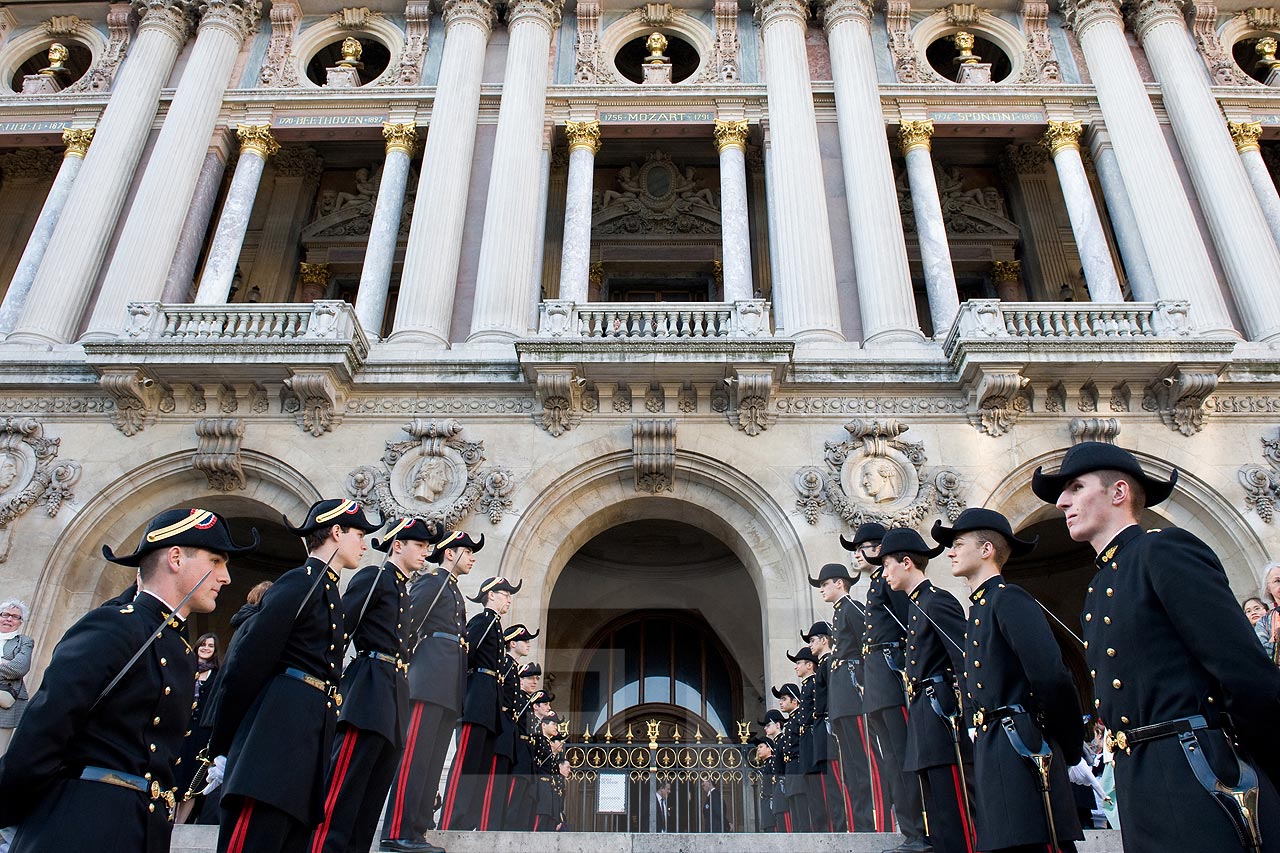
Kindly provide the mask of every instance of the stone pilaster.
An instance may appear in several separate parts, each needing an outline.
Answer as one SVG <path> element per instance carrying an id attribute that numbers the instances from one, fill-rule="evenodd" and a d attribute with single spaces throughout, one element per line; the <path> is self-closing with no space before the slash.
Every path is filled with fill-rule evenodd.
<path id="1" fill-rule="evenodd" d="M 551 38 L 559 24 L 563 0 L 513 0 L 508 7 L 509 43 L 485 213 L 470 337 L 473 341 L 505 341 L 524 335 L 529 329 L 539 289 L 540 271 L 535 269 L 536 243 L 544 237 L 537 230 L 541 155 Z"/>
<path id="2" fill-rule="evenodd" d="M 96 131 L 95 140 L 67 199 L 33 283 L 27 305 L 10 339 L 54 343 L 70 341 L 79 326 L 158 106 L 159 93 L 191 31 L 194 6 L 193 0 L 139 0 L 133 5 L 141 20 Z"/>
<path id="3" fill-rule="evenodd" d="M 747 197 L 746 162 L 746 144 L 749 127 L 747 120 L 719 120 L 715 122 L 714 134 L 720 161 L 723 298 L 726 303 L 754 299 L 751 270 L 751 247 Z"/>
<path id="4" fill-rule="evenodd" d="M 416 127 L 409 123 L 384 123 L 383 134 L 386 144 L 385 159 L 367 245 L 356 302 L 356 313 L 367 335 L 375 339 L 381 335 L 400 226 L 411 159 L 418 139 Z"/>
<path id="5" fill-rule="evenodd" d="M 446 35 L 431 122 L 424 149 L 417 190 L 418 205 L 431 198 L 431 216 L 417 216 L 411 225 L 391 339 L 418 344 L 444 346 L 448 344 L 475 140 L 485 48 L 496 15 L 488 0 L 446 0 L 442 9 Z"/>
<path id="6" fill-rule="evenodd" d="M 1235 144 L 1250 183 L 1255 191 L 1262 212 L 1274 239 L 1280 245 L 1280 195 L 1263 159 L 1258 141 L 1262 132 L 1262 122 L 1228 122 L 1228 129 Z"/>
<path id="7" fill-rule="evenodd" d="M 195 300 L 196 304 L 221 304 L 227 301 L 233 281 L 248 224 L 267 159 L 279 151 L 280 146 L 273 136 L 268 125 L 252 125 L 240 124 L 236 131 L 240 144 L 240 155 L 213 239 Z"/>
<path id="8" fill-rule="evenodd" d="M 959 309 L 958 292 L 931 154 L 932 120 L 904 120 L 899 126 L 898 137 L 905 161 L 928 300 L 935 339 L 945 337 Z"/>
<path id="9" fill-rule="evenodd" d="M 569 157 L 564 230 L 561 260 L 560 285 L 561 299 L 586 303 L 588 296 L 593 186 L 594 158 L 601 146 L 599 120 L 577 122 L 567 121 L 565 131 L 568 141 Z"/>
<path id="10" fill-rule="evenodd" d="M 1080 121 L 1050 121 L 1044 139 L 1055 165 L 1091 300 L 1100 303 L 1114 303 L 1123 301 L 1123 295 L 1081 157 L 1079 141 L 1083 129 Z"/>

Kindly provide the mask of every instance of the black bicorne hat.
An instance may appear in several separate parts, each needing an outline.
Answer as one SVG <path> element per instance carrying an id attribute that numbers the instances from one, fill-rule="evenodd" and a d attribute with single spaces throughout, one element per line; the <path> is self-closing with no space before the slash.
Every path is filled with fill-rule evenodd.
<path id="1" fill-rule="evenodd" d="M 464 531 L 453 530 L 435 543 L 435 549 L 428 558 L 429 561 L 439 564 L 443 563 L 445 550 L 451 548 L 469 548 L 473 553 L 480 551 L 484 546 L 485 538 L 482 533 L 478 539 L 472 538 L 470 534 Z"/>
<path id="2" fill-rule="evenodd" d="M 957 518 L 951 528 L 943 526 L 941 520 L 935 521 L 931 533 L 933 539 L 946 547 L 951 546 L 957 534 L 978 530 L 991 530 L 1003 536 L 1010 545 L 1011 556 L 1018 557 L 1028 554 L 1034 549 L 1038 541 L 1038 536 L 1029 540 L 1019 539 L 1014 535 L 1009 521 L 1000 513 L 986 508 L 966 508 Z"/>
<path id="3" fill-rule="evenodd" d="M 503 640 L 507 643 L 534 639 L 539 635 L 539 631 L 530 632 L 524 624 L 516 624 L 506 628 L 503 634 Z"/>
<path id="4" fill-rule="evenodd" d="M 767 726 L 771 721 L 780 725 L 784 724 L 786 720 L 785 716 L 778 710 L 774 709 L 770 709 L 766 713 L 764 718 L 758 722 L 760 726 Z M 780 698 L 775 690 L 775 697 Z"/>
<path id="5" fill-rule="evenodd" d="M 371 547 L 379 551 L 390 551 L 392 544 L 396 541 L 423 541 L 434 545 L 444 535 L 444 530 L 437 522 L 415 517 L 401 517 L 394 521 L 381 540 L 374 538 L 371 542 Z"/>
<path id="6" fill-rule="evenodd" d="M 1050 504 L 1056 504 L 1066 484 L 1075 477 L 1101 470 L 1116 470 L 1133 476 L 1141 486 L 1146 496 L 1146 506 L 1154 506 L 1168 499 L 1176 484 L 1179 471 L 1173 470 L 1169 481 L 1163 481 L 1146 474 L 1134 454 L 1112 444 L 1101 442 L 1083 442 L 1069 448 L 1057 473 L 1053 474 L 1044 473 L 1042 468 L 1037 468 L 1033 476 L 1032 491 L 1043 501 Z"/>
<path id="7" fill-rule="evenodd" d="M 531 705 L 535 704 L 552 703 L 555 698 L 555 693 L 545 690 L 539 690 L 534 693 L 530 701 Z"/>
<path id="8" fill-rule="evenodd" d="M 814 636 L 831 636 L 831 627 L 827 621 L 819 620 L 813 624 L 807 633 L 801 631 L 801 637 L 804 642 L 809 643 Z"/>
<path id="9" fill-rule="evenodd" d="M 747 739 L 747 745 L 753 746 L 766 745 L 772 749 L 775 747 L 774 742 L 766 736 L 762 735 L 753 735 Z"/>
<path id="10" fill-rule="evenodd" d="M 829 563 L 822 566 L 816 579 L 811 577 L 808 579 L 811 586 L 815 588 L 820 587 L 827 579 L 839 579 L 847 581 L 851 585 L 856 584 L 858 579 L 850 575 L 848 568 L 842 564 L 836 563 Z"/>
<path id="11" fill-rule="evenodd" d="M 180 508 L 162 512 L 148 522 L 138 546 L 132 554 L 116 556 L 108 546 L 102 545 L 102 553 L 108 561 L 121 565 L 137 568 L 145 555 L 153 551 L 174 546 L 191 547 L 231 556 L 250 552 L 258 546 L 260 539 L 256 528 L 251 530 L 252 543 L 242 546 L 232 540 L 226 520 L 214 512 L 196 508 Z"/>
<path id="12" fill-rule="evenodd" d="M 376 522 L 370 521 L 362 505 L 354 500 L 344 499 L 326 499 L 315 503 L 310 509 L 303 523 L 296 527 L 291 524 L 287 517 L 283 517 L 285 527 L 296 535 L 305 536 L 315 531 L 325 529 L 335 524 L 345 527 L 357 528 L 366 533 L 372 533 L 384 525 L 384 519 L 380 511 Z"/>
<path id="13" fill-rule="evenodd" d="M 566 720 L 553 710 L 551 713 L 546 716 L 541 718 L 540 722 L 543 724 L 550 723 L 554 723 L 558 724 L 563 722 Z"/>
<path id="14" fill-rule="evenodd" d="M 781 688 L 771 688 L 771 691 L 775 698 L 780 699 L 785 695 L 789 696 L 797 701 L 800 699 L 800 688 L 797 684 L 788 682 L 781 686 Z"/>
<path id="15" fill-rule="evenodd" d="M 842 547 L 849 551 L 855 551 L 864 543 L 882 540 L 886 534 L 887 530 L 883 525 L 877 522 L 867 522 L 862 524 L 856 529 L 852 541 L 841 535 L 840 540 Z"/>
<path id="16" fill-rule="evenodd" d="M 873 565 L 880 566 L 886 557 L 898 553 L 916 554 L 928 558 L 937 557 L 944 549 L 942 545 L 930 549 L 918 532 L 911 528 L 899 527 L 888 530 L 881 541 L 879 556 L 867 556 L 867 561 Z"/>
<path id="17" fill-rule="evenodd" d="M 529 662 L 520 667 L 517 672 L 518 678 L 535 677 L 540 676 L 544 673 L 541 667 L 537 662 Z"/>
<path id="18" fill-rule="evenodd" d="M 497 591 L 505 591 L 513 594 L 518 593 L 522 585 L 522 581 L 513 586 L 505 577 L 492 577 L 487 579 L 481 584 L 480 589 L 476 597 L 468 597 L 468 600 L 478 603 L 484 603 L 486 597 L 490 592 Z M 439 550 L 439 546 L 437 546 L 437 553 Z"/>
<path id="19" fill-rule="evenodd" d="M 790 652 L 786 653 L 787 658 L 794 663 L 802 661 L 809 661 L 817 666 L 818 660 L 809 648 L 806 646 L 800 648 L 794 656 Z"/>

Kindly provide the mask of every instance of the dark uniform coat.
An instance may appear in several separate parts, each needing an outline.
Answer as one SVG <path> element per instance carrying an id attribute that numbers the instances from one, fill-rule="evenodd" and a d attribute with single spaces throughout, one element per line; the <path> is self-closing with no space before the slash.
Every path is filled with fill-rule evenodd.
<path id="1" fill-rule="evenodd" d="M 903 665 L 903 631 L 899 623 L 906 625 L 911 606 L 905 593 L 892 590 L 884 579 L 882 567 L 876 567 L 871 571 L 867 593 L 866 616 L 863 652 L 864 659 L 863 704 L 868 713 L 905 704 L 902 677 L 889 666 L 885 654 L 886 650 L 898 668 Z"/>
<path id="2" fill-rule="evenodd" d="M 506 758 L 513 763 L 516 759 L 518 736 L 517 718 L 524 703 L 523 694 L 519 687 L 518 665 L 514 658 L 503 652 L 498 670 L 500 675 L 499 691 L 501 698 L 501 710 L 500 727 L 495 743 L 495 754 Z"/>
<path id="3" fill-rule="evenodd" d="M 791 796 L 804 793 L 803 780 L 804 768 L 801 757 L 801 735 L 802 718 L 800 708 L 788 715 L 778 742 L 778 756 L 779 774 L 785 793 Z"/>
<path id="4" fill-rule="evenodd" d="M 973 591 L 965 640 L 967 705 L 975 711 L 970 722 L 975 726 L 975 814 L 979 849 L 986 850 L 1025 845 L 1045 845 L 1050 841 L 1037 772 L 1030 761 L 1017 753 L 1003 727 L 1004 717 L 1011 719 L 1023 744 L 1031 751 L 1040 750 L 1046 732 L 1053 752 L 1050 767 L 1050 790 L 1058 841 L 1083 839 L 1066 770 L 1077 761 L 1085 735 L 1077 693 L 1048 623 L 1038 604 L 1027 592 L 996 574 Z M 1017 706 L 1025 711 L 1009 714 Z"/>
<path id="5" fill-rule="evenodd" d="M 242 627 L 231 645 L 221 673 L 217 714 L 209 754 L 228 756 L 222 796 L 243 796 L 266 803 L 309 825 L 322 821 L 324 786 L 337 718 L 336 690 L 345 643 L 343 603 L 338 590 L 338 573 L 311 557 L 304 565 L 283 574 L 264 595 L 259 613 Z M 325 682 L 329 689 L 322 690 L 283 674 L 293 668 Z M 319 572 L 326 574 L 312 592 Z"/>
<path id="6" fill-rule="evenodd" d="M 797 769 L 793 772 L 801 774 L 813 771 L 815 763 L 825 757 L 824 742 L 819 736 L 817 714 L 818 675 L 814 674 L 803 679 L 800 684 L 801 690 L 798 709 L 792 715 L 798 719 L 798 729 Z M 822 733 L 825 737 L 825 724 Z"/>
<path id="7" fill-rule="evenodd" d="M 866 619 L 858 606 L 846 595 L 835 603 L 831 626 L 834 658 L 831 662 L 827 690 L 828 715 L 832 721 L 860 716 L 863 712 L 863 699 L 854 679 L 861 679 L 863 638 L 866 631 Z"/>
<path id="8" fill-rule="evenodd" d="M 338 721 L 358 728 L 377 733 L 396 746 L 401 746 L 409 712 L 409 692 L 406 672 L 411 652 L 409 636 L 414 624 L 414 614 L 408 590 L 408 578 L 389 562 L 382 567 L 369 566 L 362 569 L 352 578 L 343 597 L 346 627 L 358 654 L 346 667 L 341 682 L 342 704 Z M 368 657 L 369 651 L 396 658 L 396 663 Z"/>
<path id="9" fill-rule="evenodd" d="M 479 725 L 496 735 L 502 731 L 502 704 L 499 667 L 503 653 L 501 649 L 503 630 L 499 617 L 493 609 L 485 608 L 482 612 L 471 618 L 467 625 L 468 659 L 468 673 L 461 722 Z"/>
<path id="10" fill-rule="evenodd" d="M 839 756 L 831 734 L 828 720 L 831 686 L 836 658 L 829 652 L 820 658 L 813 677 L 813 705 L 809 724 L 810 750 L 808 772 L 818 772 L 823 771 L 822 762 L 837 760 Z"/>
<path id="11" fill-rule="evenodd" d="M 56 647 L 42 682 L 0 763 L 0 826 L 22 825 L 12 849 L 29 853 L 65 853 L 78 850 L 167 852 L 172 828 L 166 802 L 130 788 L 78 779 L 85 767 L 97 767 L 146 779 L 168 794 L 174 787 L 173 761 L 178 758 L 190 720 L 195 657 L 185 638 L 185 625 L 156 597 L 143 592 L 130 604 L 93 609 L 70 628 Z M 158 628 L 160 636 L 95 708 L 97 697 Z"/>
<path id="12" fill-rule="evenodd" d="M 415 701 L 432 703 L 457 714 L 461 712 L 466 685 L 467 653 L 465 639 L 467 622 L 465 602 L 453 573 L 443 570 L 437 570 L 418 575 L 409 588 L 416 620 L 422 624 L 415 633 L 415 649 L 409 673 L 410 698 Z"/>
<path id="13" fill-rule="evenodd" d="M 550 741 L 540 733 L 536 737 L 534 748 L 534 763 L 536 775 L 536 788 L 534 814 L 538 816 L 540 830 L 552 829 L 561 821 L 564 804 L 564 779 L 559 773 L 559 766 L 563 753 L 557 754 L 553 752 Z"/>
<path id="14" fill-rule="evenodd" d="M 958 644 L 964 640 L 965 617 L 959 601 L 950 593 L 937 588 L 926 578 L 910 593 L 911 609 L 907 620 L 908 634 L 906 670 L 913 694 L 908 706 L 908 737 L 903 770 L 914 771 L 956 763 L 955 747 L 948 723 L 939 716 L 933 705 L 935 699 L 944 714 L 955 714 L 957 710 L 955 687 L 957 676 L 964 672 L 964 659 L 961 652 L 939 633 L 939 629 Z M 960 742 L 968 762 L 969 739 L 961 736 Z M 926 690 L 931 687 L 933 691 L 932 700 Z"/>
<path id="15" fill-rule="evenodd" d="M 1268 730 L 1272 739 L 1280 716 L 1280 672 L 1269 662 L 1233 595 L 1221 563 L 1207 545 L 1188 532 L 1176 528 L 1146 532 L 1134 524 L 1118 534 L 1096 559 L 1097 569 L 1085 599 L 1083 626 L 1098 712 L 1118 740 L 1133 729 L 1199 715 L 1212 727 L 1222 726 L 1224 712 L 1229 713 L 1236 732 L 1247 741 Z M 1226 853 L 1241 849 L 1226 813 L 1195 779 L 1177 735 L 1119 747 L 1115 755 L 1115 781 L 1126 853 Z M 1200 749 L 1221 781 L 1235 785 L 1239 768 L 1221 731 L 1197 731 Z M 1263 851 L 1280 851 L 1280 801 L 1265 771 L 1259 773 Z"/>

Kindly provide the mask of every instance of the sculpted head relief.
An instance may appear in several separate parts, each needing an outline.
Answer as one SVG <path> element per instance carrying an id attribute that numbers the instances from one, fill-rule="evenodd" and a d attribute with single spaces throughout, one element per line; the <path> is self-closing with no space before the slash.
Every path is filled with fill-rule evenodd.
<path id="1" fill-rule="evenodd" d="M 429 504 L 436 502 L 447 489 L 450 481 L 450 469 L 448 464 L 442 457 L 427 457 L 419 467 L 415 475 L 412 486 L 414 497 Z"/>
<path id="2" fill-rule="evenodd" d="M 864 464 L 858 483 L 866 497 L 876 504 L 890 503 L 898 498 L 902 489 L 902 474 L 898 466 L 890 461 L 882 459 L 873 459 Z"/>

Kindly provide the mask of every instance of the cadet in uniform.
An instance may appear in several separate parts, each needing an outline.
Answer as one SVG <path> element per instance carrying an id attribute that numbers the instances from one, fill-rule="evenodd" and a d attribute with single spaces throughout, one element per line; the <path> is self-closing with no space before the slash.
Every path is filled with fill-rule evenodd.
<path id="1" fill-rule="evenodd" d="M 780 711 L 787 716 L 779 743 L 780 760 L 779 773 L 783 795 L 786 802 L 784 821 L 787 832 L 808 832 L 811 827 L 810 816 L 805 789 L 803 766 L 801 762 L 801 734 L 802 718 L 799 712 L 802 690 L 800 684 L 788 683 L 772 691 L 779 702 Z"/>
<path id="2" fill-rule="evenodd" d="M 1005 582 L 1001 571 L 1006 560 L 1031 553 L 1036 542 L 1016 538 L 1005 516 L 989 509 L 964 509 L 950 529 L 936 521 L 931 536 L 946 547 L 953 575 L 965 579 L 972 590 L 967 631 L 965 635 L 967 704 L 973 710 L 975 818 L 979 849 L 993 853 L 1041 853 L 1054 841 L 1059 850 L 1075 851 L 1073 841 L 1083 839 L 1066 770 L 1080 754 L 1080 745 L 1087 739 L 1076 690 L 1043 611 L 1034 599 L 1020 587 Z M 1052 804 L 1052 824 L 1045 809 L 1046 795 Z"/>
<path id="3" fill-rule="evenodd" d="M 963 694 L 964 654 L 960 645 L 964 638 L 965 615 L 955 596 L 933 586 L 924 573 L 930 559 L 942 552 L 941 546 L 930 549 L 915 529 L 895 528 L 886 531 L 879 554 L 868 559 L 874 565 L 882 566 L 884 579 L 896 591 L 908 594 L 911 608 L 907 621 L 906 669 L 908 700 L 908 730 L 903 769 L 917 773 L 929 822 L 929 839 L 937 853 L 973 853 L 975 848 L 970 809 L 971 797 L 966 785 L 972 772 L 963 765 L 972 763 L 971 745 L 958 696 Z"/>
<path id="4" fill-rule="evenodd" d="M 564 820 L 565 777 L 568 773 L 568 764 L 563 757 L 563 748 L 565 737 L 558 728 L 562 718 L 552 712 L 540 719 L 540 732 L 535 747 L 535 769 L 537 773 L 537 791 L 533 831 L 558 831 Z"/>
<path id="5" fill-rule="evenodd" d="M 755 747 L 752 754 L 754 758 L 752 765 L 760 768 L 763 777 L 758 794 L 760 800 L 758 828 L 762 832 L 776 832 L 774 815 L 771 802 L 773 789 L 772 775 L 771 771 L 774 752 L 774 741 L 769 736 L 753 735 L 746 741 L 749 746 Z"/>
<path id="6" fill-rule="evenodd" d="M 221 671 L 209 755 L 226 756 L 218 853 L 280 853 L 306 850 L 312 831 L 324 815 L 324 785 L 338 713 L 340 668 L 345 648 L 344 615 L 338 585 L 340 570 L 357 568 L 366 549 L 363 536 L 382 527 L 382 520 L 370 521 L 358 502 L 331 498 L 314 504 L 301 526 L 284 525 L 304 539 L 308 553 L 306 563 L 281 575 L 264 595 L 258 615 L 246 622 L 235 636 Z"/>
<path id="7" fill-rule="evenodd" d="M 257 542 L 241 547 L 232 540 L 225 521 L 212 511 L 175 508 L 150 520 L 134 553 L 117 557 L 105 546 L 102 553 L 113 563 L 140 568 L 142 590 L 129 604 L 98 607 L 75 622 L 55 648 L 43 680 L 0 763 L 0 826 L 19 826 L 11 853 L 68 853 L 86 850 L 168 853 L 175 802 L 173 766 L 190 723 L 195 656 L 184 635 L 187 614 L 213 612 L 220 587 L 230 582 L 227 558 L 253 550 Z"/>
<path id="8" fill-rule="evenodd" d="M 310 846 L 311 853 L 368 852 L 400 756 L 409 715 L 408 667 L 412 651 L 410 633 L 417 623 L 407 585 L 411 576 L 420 571 L 440 534 L 439 526 L 419 518 L 397 518 L 382 539 L 371 542 L 375 551 L 388 553 L 382 566 L 367 565 L 352 578 L 343 595 L 346 628 L 357 655 L 346 667 L 341 682 L 342 704 L 327 778 L 324 820 L 316 830 Z M 424 852 L 434 848 L 424 842 L 417 849 Z"/>
<path id="9" fill-rule="evenodd" d="M 787 652 L 787 657 L 794 664 L 795 674 L 799 678 L 800 694 L 795 715 L 798 720 L 798 747 L 795 766 L 797 789 L 803 791 L 804 801 L 808 811 L 807 831 L 832 832 L 820 780 L 814 773 L 815 760 L 825 754 L 825 724 L 819 740 L 819 728 L 817 716 L 817 685 L 816 674 L 818 663 L 816 656 L 806 647 L 801 647 L 794 656 Z"/>
<path id="10" fill-rule="evenodd" d="M 384 813 L 382 850 L 413 852 L 421 850 L 422 835 L 435 827 L 433 814 L 443 766 L 465 693 L 467 652 L 465 599 L 458 587 L 458 577 L 468 574 L 475 563 L 475 553 L 484 547 L 484 537 L 473 538 L 465 531 L 451 531 L 428 556 L 428 562 L 440 565 L 439 570 L 425 572 L 410 584 L 410 596 L 417 624 L 413 633 L 415 648 L 408 675 L 411 712 L 404 747 Z"/>
<path id="11" fill-rule="evenodd" d="M 1112 733 L 1117 801 L 1122 813 L 1121 829 L 1126 853 L 1227 853 L 1238 850 L 1280 851 L 1280 805 L 1275 790 L 1276 722 L 1280 717 L 1280 672 L 1268 660 L 1232 592 L 1218 557 L 1198 537 L 1178 528 L 1144 531 L 1137 521 L 1145 508 L 1164 502 L 1174 490 L 1177 472 L 1167 482 L 1146 474 L 1133 454 L 1108 443 L 1086 442 L 1070 447 L 1057 474 L 1035 473 L 1031 487 L 1037 496 L 1063 510 L 1072 540 L 1089 543 L 1097 554 L 1097 572 L 1087 589 L 1082 626 L 1088 664 L 1094 681 L 1095 708 Z M 1233 747 L 1233 734 L 1244 748 Z"/>
<path id="12" fill-rule="evenodd" d="M 829 699 L 832 668 L 835 659 L 831 651 L 831 627 L 826 621 L 818 621 L 812 625 L 808 633 L 802 632 L 801 637 L 809 646 L 809 652 L 817 658 L 813 679 L 814 685 L 813 713 L 811 738 L 812 750 L 807 777 L 807 792 L 811 802 L 818 799 L 823 801 L 827 832 L 848 832 L 849 803 L 840 774 L 839 754 L 833 741 L 829 721 Z M 819 815 L 814 817 L 815 825 L 823 825 Z"/>
<path id="13" fill-rule="evenodd" d="M 770 741 L 770 754 L 768 763 L 762 768 L 768 776 L 768 802 L 772 820 L 773 832 L 790 832 L 791 828 L 788 804 L 784 787 L 784 769 L 783 760 L 784 734 L 786 718 L 780 710 L 770 709 L 761 723 L 765 729 L 765 735 Z M 776 690 L 772 691 L 777 698 L 780 692 Z"/>
<path id="14" fill-rule="evenodd" d="M 907 730 L 903 676 L 905 635 L 904 628 L 911 607 L 906 594 L 889 588 L 879 567 L 869 560 L 879 553 L 886 529 L 878 523 L 868 521 L 856 529 L 852 541 L 841 536 L 841 545 L 851 552 L 860 569 L 869 572 L 863 648 L 863 705 L 873 735 L 879 746 L 897 824 L 905 839 L 893 853 L 919 853 L 928 849 L 925 839 L 919 783 L 914 773 L 904 770 Z"/>
<path id="15" fill-rule="evenodd" d="M 467 624 L 468 660 L 467 683 L 455 754 L 447 785 L 442 812 L 441 827 L 447 830 L 483 829 L 486 811 L 483 805 L 494 797 L 495 741 L 502 728 L 502 702 L 499 667 L 501 660 L 504 630 L 500 620 L 511 607 L 512 597 L 522 585 L 512 586 L 505 577 L 493 577 L 483 581 L 478 595 L 470 600 L 484 605 L 484 610 L 472 618 Z"/>
<path id="16" fill-rule="evenodd" d="M 514 754 L 510 772 L 510 780 L 503 825 L 504 829 L 520 831 L 532 829 L 533 807 L 533 736 L 535 732 L 536 720 L 533 709 L 535 701 L 546 696 L 536 687 L 543 670 L 537 663 L 531 662 L 519 667 L 516 673 L 519 687 L 514 711 L 515 721 L 515 733 Z"/>

